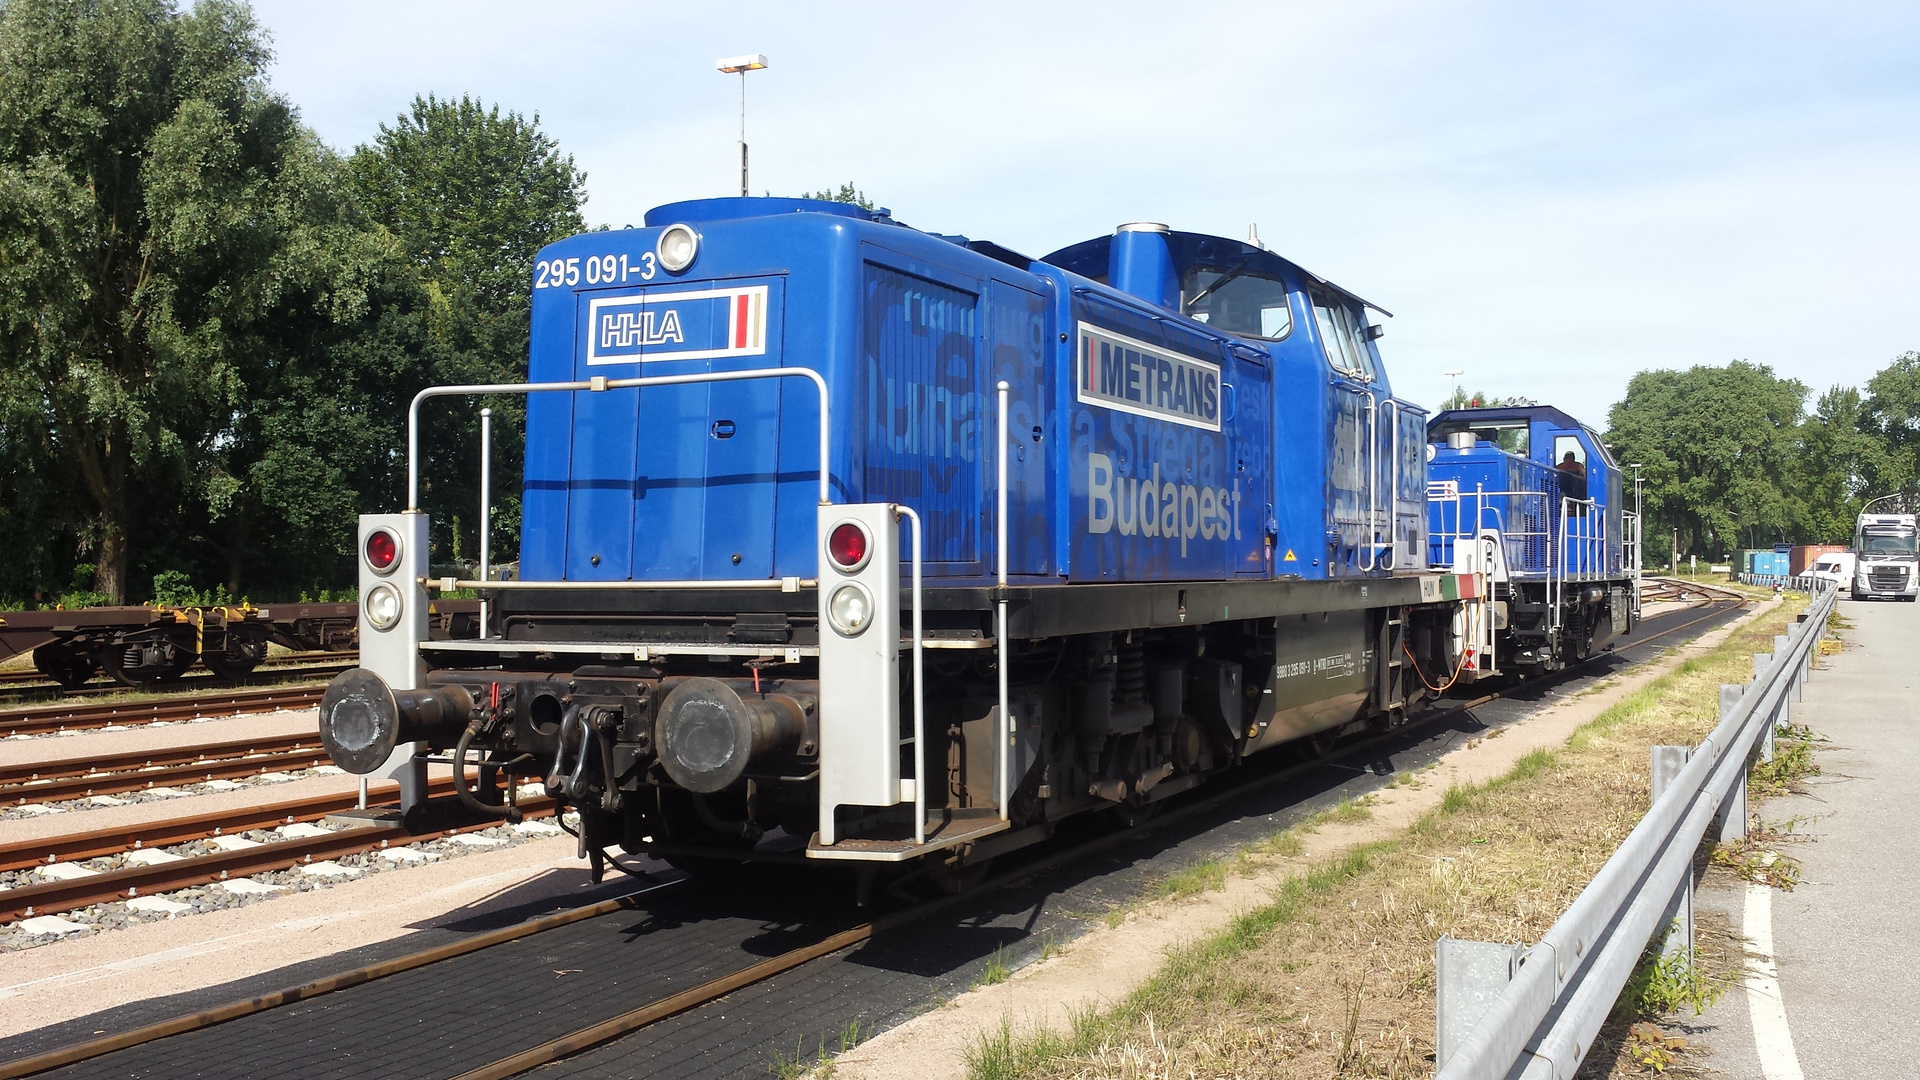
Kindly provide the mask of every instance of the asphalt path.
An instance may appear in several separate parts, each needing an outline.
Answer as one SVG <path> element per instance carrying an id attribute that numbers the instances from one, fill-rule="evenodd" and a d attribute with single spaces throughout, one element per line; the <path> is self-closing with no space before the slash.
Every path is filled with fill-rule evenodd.
<path id="1" fill-rule="evenodd" d="M 1621 645 L 1574 674 L 1512 687 L 1504 698 L 1304 760 L 1284 749 L 1258 756 L 1232 780 L 1236 794 L 1194 813 L 1171 813 L 1146 832 L 1101 845 L 1106 826 L 1094 818 L 1066 823 L 1056 840 L 999 861 L 995 874 L 1007 882 L 932 916 L 541 1070 L 543 1076 L 765 1077 L 779 1058 L 811 1053 L 856 1023 L 866 1036 L 934 1007 L 976 981 L 992 960 L 1015 967 L 1096 924 L 1105 911 L 1142 894 L 1164 875 L 1267 837 L 1341 800 L 1362 797 L 1439 758 L 1459 742 L 1522 721 L 1537 711 L 1739 615 L 1734 605 L 1679 610 L 1647 622 Z M 442 1077 L 798 945 L 888 909 L 889 896 L 865 910 L 853 909 L 850 877 L 775 869 L 745 885 L 686 882 L 648 894 L 638 910 L 589 921 L 305 1002 L 77 1064 L 47 1075 L 65 1077 L 175 1076 Z M 292 985 L 540 914 L 526 908 L 187 994 L 142 1002 L 0 1041 L 0 1061 Z M 1091 843 L 1098 849 L 1062 862 L 1059 851 Z M 1695 620 L 1688 629 L 1641 645 L 1651 634 Z M 631 888 L 610 881 L 607 896 Z"/>
<path id="2" fill-rule="evenodd" d="M 1806 782 L 1806 792 L 1765 802 L 1757 811 L 1768 824 L 1795 821 L 1796 841 L 1778 849 L 1802 862 L 1801 882 L 1789 893 L 1714 876 L 1700 893 L 1699 905 L 1726 913 L 1731 928 L 1750 942 L 1752 975 L 1699 1019 L 1685 1019 L 1680 1026 L 1708 1052 L 1704 1064 L 1723 1075 L 1776 1080 L 1920 1076 L 1920 780 L 1920 604 L 1841 600 L 1838 612 L 1855 625 L 1842 633 L 1847 646 L 1815 672 L 1792 716 L 1828 740 L 1815 754 L 1822 773 Z"/>

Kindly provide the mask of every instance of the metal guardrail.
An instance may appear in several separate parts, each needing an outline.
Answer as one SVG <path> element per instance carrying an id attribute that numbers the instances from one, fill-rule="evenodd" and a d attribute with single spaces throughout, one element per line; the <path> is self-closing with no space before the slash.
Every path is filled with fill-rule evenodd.
<path id="1" fill-rule="evenodd" d="M 1822 586 L 1823 580 L 1807 574 L 1793 576 L 1746 573 L 1740 573 L 1733 576 L 1736 581 L 1743 584 L 1800 592 L 1813 593 L 1817 588 Z"/>
<path id="2" fill-rule="evenodd" d="M 1744 837 L 1746 824 L 1746 775 L 1755 754 L 1770 758 L 1774 731 L 1786 720 L 1789 700 L 1797 700 L 1839 590 L 1824 587 L 1787 635 L 1776 636 L 1774 653 L 1756 654 L 1754 682 L 1721 687 L 1721 723 L 1694 749 L 1654 747 L 1655 795 L 1653 806 L 1554 926 L 1531 949 L 1442 938 L 1437 946 L 1439 1080 L 1571 1080 L 1649 943 L 1676 920 L 1691 932 L 1692 858 L 1709 828 L 1718 825 L 1720 840 Z"/>

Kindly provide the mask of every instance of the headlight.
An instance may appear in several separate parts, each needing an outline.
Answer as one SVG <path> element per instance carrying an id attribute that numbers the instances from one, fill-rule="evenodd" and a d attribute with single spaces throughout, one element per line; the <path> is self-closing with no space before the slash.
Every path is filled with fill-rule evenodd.
<path id="1" fill-rule="evenodd" d="M 848 583 L 841 586 L 832 593 L 828 605 L 828 618 L 836 632 L 848 637 L 857 636 L 866 630 L 873 618 L 874 608 L 872 597 L 864 587 L 858 584 Z"/>
<path id="2" fill-rule="evenodd" d="M 678 273 L 689 267 L 696 258 L 698 247 L 698 238 L 692 228 L 685 224 L 673 224 L 663 230 L 656 243 L 656 253 L 661 264 L 669 272 Z"/>
<path id="3" fill-rule="evenodd" d="M 390 585 L 382 583 L 369 590 L 364 605 L 368 621 L 376 630 L 383 631 L 389 630 L 399 622 L 403 611 L 403 601 L 398 591 Z"/>

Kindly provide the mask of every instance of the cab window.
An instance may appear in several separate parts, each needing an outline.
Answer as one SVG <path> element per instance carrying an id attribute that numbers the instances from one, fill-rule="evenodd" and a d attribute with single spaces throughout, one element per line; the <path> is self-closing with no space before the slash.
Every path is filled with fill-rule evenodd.
<path id="1" fill-rule="evenodd" d="M 1358 379 L 1371 380 L 1377 376 L 1371 353 L 1356 335 L 1355 321 L 1348 307 L 1317 291 L 1312 297 L 1315 318 L 1328 363 L 1336 370 Z"/>
<path id="2" fill-rule="evenodd" d="M 1578 471 L 1585 472 L 1587 453 L 1577 437 L 1562 435 L 1555 437 L 1553 451 L 1555 466 L 1572 471 L 1577 467 Z"/>
<path id="3" fill-rule="evenodd" d="M 1214 328 L 1238 335 L 1266 340 L 1279 340 L 1288 336 L 1292 328 L 1292 315 L 1285 282 L 1280 278 L 1247 270 L 1243 267 L 1194 267 L 1189 270 L 1183 283 L 1183 308 L 1189 316 Z"/>

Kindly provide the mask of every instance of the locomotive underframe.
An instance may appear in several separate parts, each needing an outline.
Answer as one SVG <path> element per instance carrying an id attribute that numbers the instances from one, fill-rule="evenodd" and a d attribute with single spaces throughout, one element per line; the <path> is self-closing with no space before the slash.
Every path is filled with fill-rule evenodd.
<path id="1" fill-rule="evenodd" d="M 617 844 L 700 869 L 752 859 L 800 858 L 819 827 L 818 629 L 814 594 L 719 589 L 660 593 L 501 591 L 486 641 L 424 644 L 429 687 L 459 686 L 475 705 L 466 750 L 485 756 L 481 800 L 499 803 L 505 777 L 545 777 L 548 788 L 580 809 L 588 849 Z M 1262 749 L 1398 722 L 1431 691 L 1418 673 L 1455 670 L 1454 602 L 1424 603 L 1418 577 L 1335 582 L 1243 581 L 1131 585 L 1024 585 L 1008 587 L 1010 712 L 1018 719 L 1005 832 L 940 853 L 949 862 L 980 859 L 1045 837 L 1062 818 L 1100 808 L 1133 815 Z M 925 806 L 940 827 L 996 810 L 994 587 L 961 585 L 924 591 L 926 748 L 916 771 L 909 722 L 911 681 L 902 656 L 901 775 L 925 777 Z M 839 809 L 836 832 L 871 842 L 913 837 L 913 803 Z M 452 722 L 430 737 L 433 749 L 452 749 L 463 732 Z"/>
<path id="2" fill-rule="evenodd" d="M 1638 585 L 1630 580 L 1594 580 L 1565 582 L 1559 589 L 1559 619 L 1553 618 L 1550 584 L 1544 581 L 1512 581 L 1497 583 L 1492 594 L 1505 619 L 1497 632 L 1497 652 L 1501 665 L 1528 671 L 1553 671 L 1587 658 L 1607 647 L 1617 637 L 1632 631 L 1632 609 L 1625 590 Z"/>

